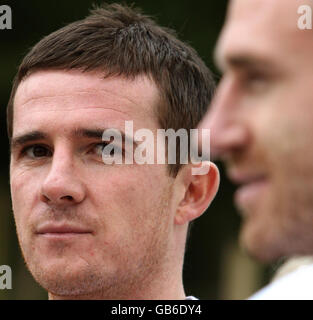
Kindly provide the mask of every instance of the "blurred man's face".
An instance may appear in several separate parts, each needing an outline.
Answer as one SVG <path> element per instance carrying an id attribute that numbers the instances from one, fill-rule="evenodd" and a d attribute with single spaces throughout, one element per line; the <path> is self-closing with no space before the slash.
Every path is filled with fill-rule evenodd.
<path id="1" fill-rule="evenodd" d="M 172 246 L 172 224 L 174 211 L 172 200 L 173 178 L 169 177 L 166 165 L 113 164 L 109 165 L 103 163 L 101 134 L 105 128 L 114 128 L 123 131 L 126 119 L 134 122 L 134 131 L 144 127 L 155 133 L 159 125 L 153 111 L 159 100 L 158 91 L 153 83 L 144 77 L 132 81 L 119 78 L 103 79 L 101 74 L 57 71 L 36 72 L 20 84 L 16 95 L 14 107 L 13 142 L 11 161 L 11 187 L 13 206 L 19 240 L 26 263 L 37 281 L 52 294 L 62 296 L 72 295 L 109 297 L 123 299 L 130 293 L 133 298 L 140 297 L 150 282 L 166 272 Z"/>
<path id="2" fill-rule="evenodd" d="M 313 5 L 313 1 L 276 0 L 232 1 L 228 17 L 217 47 L 217 61 L 224 74 L 210 112 L 201 124 L 211 129 L 211 152 L 221 158 L 225 163 L 230 179 L 239 186 L 235 196 L 235 201 L 241 212 L 244 220 L 241 236 L 242 243 L 254 255 L 260 259 L 267 261 L 286 255 L 306 253 L 312 253 L 313 243 L 313 144 L 313 30 L 299 30 L 297 24 L 299 17 L 298 6 L 305 4 Z"/>

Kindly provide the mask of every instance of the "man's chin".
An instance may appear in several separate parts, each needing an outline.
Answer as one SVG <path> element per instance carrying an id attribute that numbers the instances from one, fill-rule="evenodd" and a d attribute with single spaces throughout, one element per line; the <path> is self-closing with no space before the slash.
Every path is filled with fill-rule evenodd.
<path id="1" fill-rule="evenodd" d="M 240 235 L 240 243 L 241 247 L 245 250 L 248 255 L 254 259 L 258 260 L 259 262 L 267 264 L 271 263 L 280 258 L 281 258 L 282 254 L 278 247 L 278 243 L 275 240 L 271 235 L 271 231 L 266 228 L 260 228 L 256 229 L 247 223 L 245 223 L 242 228 Z"/>
<path id="2" fill-rule="evenodd" d="M 86 296 L 91 294 L 96 291 L 99 291 L 103 286 L 103 279 L 100 274 L 96 272 L 90 268 L 69 268 L 65 266 L 59 266 L 61 265 L 53 266 L 49 265 L 49 267 L 45 266 L 41 267 L 37 265 L 35 269 L 30 268 L 31 273 L 37 282 L 46 290 L 51 294 L 55 296 L 65 297 Z"/>

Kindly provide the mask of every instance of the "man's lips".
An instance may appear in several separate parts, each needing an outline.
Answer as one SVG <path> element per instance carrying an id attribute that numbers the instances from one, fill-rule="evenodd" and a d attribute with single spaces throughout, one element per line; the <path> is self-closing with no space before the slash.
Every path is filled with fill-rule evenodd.
<path id="1" fill-rule="evenodd" d="M 38 227 L 35 233 L 39 235 L 50 236 L 60 237 L 65 236 L 76 236 L 81 235 L 92 234 L 92 230 L 89 229 L 84 227 L 71 225 L 67 224 L 54 224 L 48 223 L 50 224 L 45 224 Z"/>
<path id="2" fill-rule="evenodd" d="M 229 174 L 230 178 L 233 182 L 239 186 L 235 194 L 235 201 L 239 208 L 246 209 L 255 209 L 254 205 L 255 206 L 260 198 L 265 189 L 269 185 L 269 181 L 268 177 L 264 174 L 258 174 L 254 173 L 250 174 L 236 173 L 233 172 Z"/>

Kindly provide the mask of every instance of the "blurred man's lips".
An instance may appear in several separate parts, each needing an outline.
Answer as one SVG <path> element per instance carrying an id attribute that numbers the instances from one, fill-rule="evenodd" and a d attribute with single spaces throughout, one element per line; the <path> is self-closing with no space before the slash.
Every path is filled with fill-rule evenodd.
<path id="1" fill-rule="evenodd" d="M 36 234 L 41 235 L 47 237 L 59 237 L 57 238 L 65 237 L 80 236 L 90 234 L 92 234 L 92 231 L 85 228 L 75 226 L 65 225 L 45 225 L 43 226 L 38 228 Z"/>
<path id="2" fill-rule="evenodd" d="M 235 202 L 239 208 L 243 208 L 245 213 L 246 212 L 245 208 L 249 211 L 256 206 L 263 192 L 268 185 L 269 184 L 269 180 L 267 176 L 261 174 L 259 175 L 248 175 L 238 174 L 236 175 L 230 175 L 231 180 L 236 184 L 240 185 L 239 186 L 235 194 Z"/>

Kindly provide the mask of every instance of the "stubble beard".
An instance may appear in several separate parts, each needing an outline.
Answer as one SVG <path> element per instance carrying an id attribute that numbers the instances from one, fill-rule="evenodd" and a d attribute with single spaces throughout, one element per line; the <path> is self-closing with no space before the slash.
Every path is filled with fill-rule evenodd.
<path id="1" fill-rule="evenodd" d="M 251 221 L 244 222 L 241 230 L 240 241 L 250 255 L 263 262 L 272 262 L 278 259 L 295 255 L 309 254 L 313 254 L 313 234 L 312 230 L 313 212 L 313 168 L 312 164 L 290 155 L 287 159 L 281 172 L 272 183 L 271 190 L 264 202 L 260 204 L 255 217 L 251 216 Z M 308 160 L 313 158 L 309 156 Z"/>
<path id="2" fill-rule="evenodd" d="M 153 286 L 157 287 L 159 283 L 165 282 L 168 271 L 167 265 L 169 261 L 168 236 L 170 231 L 169 218 L 169 200 L 171 196 L 171 190 L 163 193 L 163 197 L 159 202 L 159 208 L 157 208 L 149 227 L 150 228 L 145 230 L 145 234 L 141 234 L 142 241 L 138 242 L 138 248 L 134 253 L 139 255 L 139 258 L 127 254 L 127 248 L 118 247 L 118 249 L 112 256 L 113 261 L 118 261 L 116 268 L 113 272 L 107 269 L 103 260 L 103 266 L 96 264 L 91 264 L 86 261 L 78 272 L 72 272 L 70 266 L 63 268 L 51 266 L 48 269 L 43 266 L 40 258 L 32 256 L 31 250 L 21 250 L 27 267 L 37 282 L 45 289 L 49 292 L 49 299 L 134 299 L 138 298 L 145 299 L 142 295 L 145 291 L 153 290 Z M 133 248 L 129 248 L 129 252 L 133 252 Z"/>

